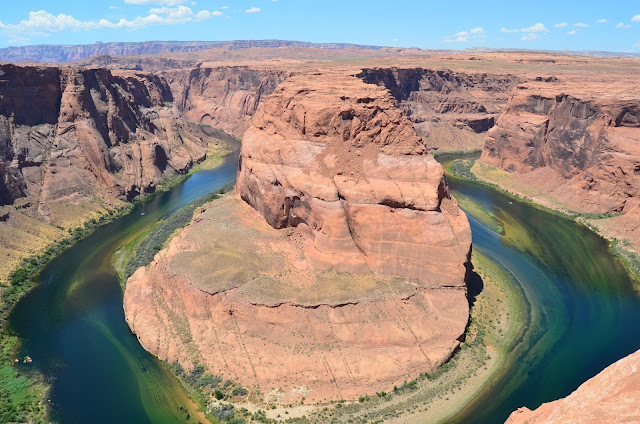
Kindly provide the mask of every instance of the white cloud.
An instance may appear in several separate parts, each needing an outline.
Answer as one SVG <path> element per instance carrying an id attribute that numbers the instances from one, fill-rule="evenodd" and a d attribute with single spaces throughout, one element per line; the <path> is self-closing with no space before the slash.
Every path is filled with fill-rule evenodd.
<path id="1" fill-rule="evenodd" d="M 569 23 L 563 22 L 555 25 L 554 26 L 554 27 L 559 28 L 567 27 Z"/>
<path id="2" fill-rule="evenodd" d="M 640 48 L 640 40 L 636 42 L 632 47 L 633 50 L 639 50 Z"/>
<path id="3" fill-rule="evenodd" d="M 111 10 L 121 9 L 121 6 L 110 5 L 108 8 Z"/>
<path id="4" fill-rule="evenodd" d="M 252 7 L 244 11 L 246 13 L 257 13 L 261 12 L 261 9 L 258 7 Z"/>
<path id="5" fill-rule="evenodd" d="M 228 9 L 230 7 L 228 6 L 223 6 L 219 8 L 223 10 L 225 9 Z"/>
<path id="6" fill-rule="evenodd" d="M 634 15 L 631 19 L 632 22 L 640 22 L 640 14 L 636 15 Z"/>
<path id="7" fill-rule="evenodd" d="M 572 31 L 568 31 L 567 34 L 570 35 L 574 35 L 578 32 L 575 30 L 570 30 Z"/>
<path id="8" fill-rule="evenodd" d="M 539 37 L 539 35 L 540 34 L 531 32 L 521 37 L 521 40 L 526 41 L 530 41 L 537 40 Z"/>
<path id="9" fill-rule="evenodd" d="M 599 19 L 595 22 L 600 23 L 608 23 L 608 20 L 606 19 Z"/>
<path id="10" fill-rule="evenodd" d="M 545 32 L 549 30 L 541 23 L 536 23 L 535 25 L 525 28 L 521 29 L 521 32 L 526 32 L 530 33 L 533 32 Z"/>
<path id="11" fill-rule="evenodd" d="M 444 41 L 448 43 L 451 42 L 467 42 L 468 40 L 469 33 L 467 31 L 463 31 L 457 33 L 452 36 L 449 36 L 445 37 Z"/>
<path id="12" fill-rule="evenodd" d="M 157 5 L 162 5 L 173 6 L 181 4 L 186 2 L 188 0 L 124 0 L 126 4 L 143 5 L 148 5 L 152 4 Z"/>
<path id="13" fill-rule="evenodd" d="M 631 26 L 630 24 L 626 24 L 623 22 L 619 22 L 616 26 L 616 28 L 630 28 Z"/>
<path id="14" fill-rule="evenodd" d="M 476 27 L 466 31 L 462 31 L 455 34 L 451 36 L 446 36 L 443 41 L 449 43 L 458 42 L 467 42 L 472 41 L 482 43 L 486 41 L 485 30 L 481 27 Z"/>
<path id="15" fill-rule="evenodd" d="M 541 23 L 537 23 L 529 27 L 518 29 L 508 29 L 504 27 L 499 30 L 504 33 L 509 33 L 524 32 L 529 34 L 534 33 L 546 32 L 550 31 Z M 535 39 L 539 37 L 531 38 L 525 38 L 528 36 L 523 36 L 522 39 Z"/>
<path id="16" fill-rule="evenodd" d="M 70 15 L 62 14 L 54 15 L 44 10 L 30 12 L 28 19 L 23 20 L 16 24 L 7 24 L 0 22 L 0 31 L 5 32 L 15 39 L 22 35 L 31 35 L 46 36 L 52 33 L 67 31 L 88 31 L 98 29 L 126 29 L 133 30 L 154 25 L 171 25 L 203 20 L 222 15 L 220 11 L 212 11 L 202 10 L 195 13 L 187 6 L 168 7 L 164 6 L 157 8 L 151 8 L 146 16 L 138 16 L 130 20 L 124 19 L 117 21 L 111 21 L 104 19 L 96 21 L 81 21 Z"/>
<path id="17" fill-rule="evenodd" d="M 203 11 L 199 11 L 196 15 L 196 20 L 198 21 L 202 21 L 210 18 L 214 16 L 222 16 L 223 14 L 222 12 L 218 11 L 213 11 L 201 10 Z"/>
<path id="18" fill-rule="evenodd" d="M 590 26 L 589 25 L 581 22 L 577 22 L 579 23 L 575 23 L 573 26 L 581 28 L 585 28 Z"/>

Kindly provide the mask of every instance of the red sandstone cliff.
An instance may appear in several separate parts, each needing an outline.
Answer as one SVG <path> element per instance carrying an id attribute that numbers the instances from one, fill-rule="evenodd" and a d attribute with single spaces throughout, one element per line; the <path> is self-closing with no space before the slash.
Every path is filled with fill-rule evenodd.
<path id="1" fill-rule="evenodd" d="M 611 213 L 619 216 L 598 222 L 597 226 L 606 233 L 618 238 L 630 240 L 636 250 L 640 245 L 640 228 L 637 224 L 640 211 L 640 94 L 632 79 L 624 83 L 579 84 L 575 83 L 530 83 L 519 86 L 512 94 L 506 109 L 489 132 L 481 160 L 512 173 L 514 178 L 522 184 L 533 187 L 557 204 L 571 210 L 596 214 Z"/>
<path id="2" fill-rule="evenodd" d="M 414 124 L 417 134 L 423 138 L 427 147 L 444 151 L 455 151 L 479 149 L 483 146 L 485 133 L 494 125 L 495 120 L 504 109 L 511 91 L 524 77 L 511 74 L 469 73 L 441 69 L 409 68 L 394 68 L 367 68 L 362 70 L 361 76 L 366 82 L 386 87 L 390 91 L 403 112 Z"/>
<path id="3" fill-rule="evenodd" d="M 143 346 L 164 360 L 177 361 L 188 368 L 199 362 L 212 372 L 257 388 L 266 400 L 277 402 L 353 399 L 364 393 L 386 390 L 425 371 L 432 372 L 450 357 L 464 334 L 469 312 L 465 281 L 472 234 L 465 216 L 449 195 L 442 168 L 428 153 L 407 119 L 399 112 L 389 91 L 343 72 L 291 76 L 274 91 L 254 118 L 244 137 L 236 193 L 256 210 L 232 195 L 211 204 L 147 266 L 138 270 L 127 282 L 124 301 L 126 319 Z"/>
<path id="4" fill-rule="evenodd" d="M 521 408 L 511 414 L 506 424 L 560 424 L 571 423 L 590 424 L 613 423 L 640 423 L 640 351 L 613 363 L 603 371 L 580 386 L 575 392 L 563 399 L 545 404 L 532 411 L 527 408 Z"/>
<path id="5" fill-rule="evenodd" d="M 310 238 L 305 246 L 305 253 L 313 265 L 358 273 L 372 272 L 424 280 L 443 285 L 464 286 L 466 257 L 469 253 L 470 233 L 466 219 L 448 193 L 442 167 L 429 155 L 410 123 L 395 106 L 389 92 L 350 76 L 337 75 L 303 75 L 292 77 L 275 91 L 244 136 L 237 185 L 239 195 L 262 214 L 274 228 L 293 226 Z"/>
<path id="6" fill-rule="evenodd" d="M 215 68 L 197 67 L 187 71 L 167 71 L 162 74 L 170 84 L 176 101 L 176 107 L 187 120 L 220 128 L 238 137 L 242 137 L 258 107 L 289 74 L 283 70 L 269 70 L 252 68 L 245 66 L 224 66 Z"/>
<path id="7" fill-rule="evenodd" d="M 50 216 L 52 204 L 63 202 L 79 203 L 99 199 L 108 202 L 116 198 L 130 199 L 137 195 L 152 192 L 163 179 L 176 172 L 185 172 L 192 164 L 205 156 L 210 139 L 198 127 L 184 122 L 170 106 L 172 99 L 169 87 L 163 79 L 149 74 L 116 72 L 96 69 L 19 67 L 5 64 L 0 70 L 0 163 L 3 204 L 10 204 L 18 199 L 37 205 L 39 214 L 54 220 L 58 218 Z"/>

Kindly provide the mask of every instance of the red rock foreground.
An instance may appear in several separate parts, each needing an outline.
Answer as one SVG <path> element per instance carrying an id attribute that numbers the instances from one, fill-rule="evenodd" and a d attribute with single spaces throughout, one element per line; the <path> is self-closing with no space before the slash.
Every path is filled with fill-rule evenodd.
<path id="1" fill-rule="evenodd" d="M 524 408 L 519 409 L 511 414 L 506 424 L 546 424 L 577 423 L 586 424 L 617 423 L 640 423 L 640 351 L 620 360 L 580 386 L 575 392 L 563 399 L 544 404 L 534 411 Z"/>
<path id="2" fill-rule="evenodd" d="M 266 399 L 287 402 L 298 400 L 352 399 L 362 394 L 386 390 L 425 371 L 434 371 L 451 356 L 464 332 L 469 316 L 465 282 L 472 235 L 466 218 L 449 194 L 441 166 L 429 155 L 407 119 L 396 109 L 389 91 L 343 73 L 294 75 L 278 87 L 255 117 L 243 140 L 237 187 L 238 195 L 213 202 L 145 268 L 141 268 L 128 280 L 124 301 L 127 320 L 146 350 L 187 367 L 200 362 L 212 372 L 259 388 Z"/>

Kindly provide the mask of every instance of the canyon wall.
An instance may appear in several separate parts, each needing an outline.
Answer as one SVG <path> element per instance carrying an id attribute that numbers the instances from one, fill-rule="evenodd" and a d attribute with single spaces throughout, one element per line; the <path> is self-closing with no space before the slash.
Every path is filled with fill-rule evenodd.
<path id="1" fill-rule="evenodd" d="M 640 98 L 635 87 L 618 84 L 580 85 L 576 83 L 536 82 L 521 85 L 512 93 L 505 111 L 489 132 L 481 161 L 509 172 L 514 180 L 537 191 L 551 202 L 567 210 L 593 214 L 606 214 L 613 217 L 598 223 L 598 227 L 617 238 L 630 240 L 636 249 L 640 246 L 640 232 L 637 223 L 640 213 Z"/>
<path id="2" fill-rule="evenodd" d="M 172 106 L 173 99 L 169 85 L 163 78 L 150 74 L 69 67 L 23 67 L 3 64 L 0 68 L 0 204 L 8 217 L 0 222 L 3 229 L 2 249 L 7 251 L 7 264 L 13 264 L 17 258 L 33 254 L 42 243 L 30 242 L 42 233 L 28 228 L 43 227 L 33 220 L 53 226 L 54 231 L 73 227 L 106 208 L 116 206 L 139 195 L 153 192 L 165 178 L 175 173 L 185 173 L 193 163 L 204 159 L 209 148 L 222 147 L 223 143 L 207 134 L 201 127 L 186 122 Z M 31 223 L 25 227 L 23 220 Z"/>
<path id="3" fill-rule="evenodd" d="M 424 372 L 432 372 L 449 359 L 463 338 L 469 314 L 466 286 L 472 235 L 466 217 L 449 194 L 442 167 L 432 158 L 387 89 L 366 83 L 349 73 L 335 71 L 294 75 L 278 86 L 255 116 L 243 139 L 237 185 L 237 196 L 230 195 L 205 206 L 188 227 L 162 250 L 148 267 L 138 269 L 127 282 L 124 301 L 126 320 L 144 347 L 164 360 L 178 362 L 188 369 L 200 363 L 211 372 L 253 387 L 268 402 L 318 402 L 334 399 L 354 399 L 363 394 L 387 390 Z"/>
<path id="4" fill-rule="evenodd" d="M 512 90 L 523 78 L 512 74 L 468 73 L 443 69 L 407 68 L 394 68 L 367 68 L 362 70 L 361 76 L 366 82 L 386 87 L 391 92 L 402 111 L 412 122 L 418 135 L 422 137 L 428 148 L 444 152 L 478 150 L 482 148 L 486 132 L 494 125 L 495 121 L 504 108 Z"/>
<path id="5" fill-rule="evenodd" d="M 199 67 L 189 70 L 168 71 L 161 74 L 168 82 L 172 89 L 178 111 L 189 121 L 221 128 L 238 137 L 242 137 L 257 109 L 282 81 L 290 74 L 286 71 L 255 68 L 244 66 L 225 66 L 212 68 Z"/>

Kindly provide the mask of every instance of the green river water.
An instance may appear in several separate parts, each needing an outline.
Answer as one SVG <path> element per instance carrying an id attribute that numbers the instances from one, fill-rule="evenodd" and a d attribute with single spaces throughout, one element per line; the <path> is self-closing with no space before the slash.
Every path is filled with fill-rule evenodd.
<path id="1" fill-rule="evenodd" d="M 616 360 L 640 348 L 640 298 L 633 288 L 633 280 L 616 258 L 609 253 L 607 243 L 583 226 L 510 198 L 491 188 L 450 178 L 451 191 L 466 196 L 492 213 L 504 224 L 505 236 L 498 234 L 470 216 L 474 247 L 512 273 L 530 305 L 528 324 L 521 340 L 515 344 L 501 373 L 484 391 L 451 421 L 457 423 L 502 423 L 510 412 L 522 406 L 534 408 L 542 403 L 567 395 L 580 384 Z M 23 339 L 21 354 L 33 357 L 32 367 L 43 373 L 51 384 L 51 418 L 62 423 L 164 423 L 199 422 L 185 391 L 162 363 L 143 350 L 125 322 L 122 304 L 122 289 L 112 262 L 114 253 L 125 241 L 181 207 L 233 180 L 237 165 L 237 152 L 218 169 L 197 172 L 182 184 L 136 207 L 132 213 L 99 229 L 48 264 L 38 278 L 39 285 L 16 305 L 9 318 L 9 328 Z"/>

